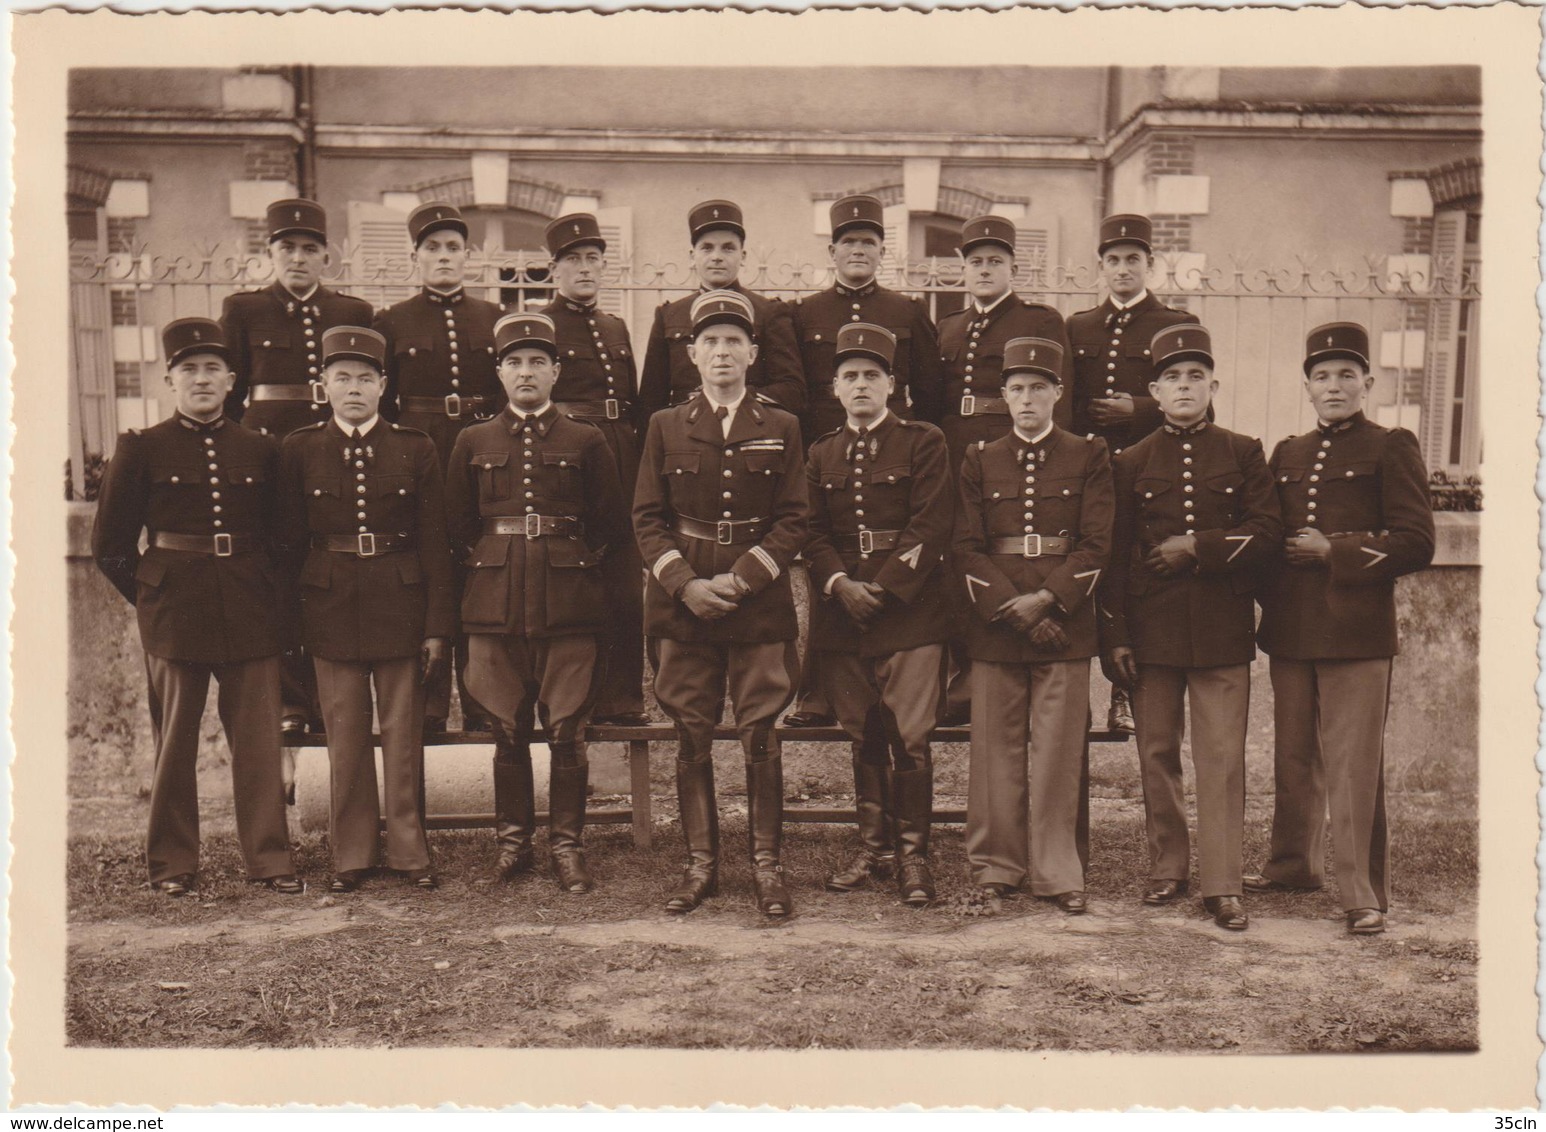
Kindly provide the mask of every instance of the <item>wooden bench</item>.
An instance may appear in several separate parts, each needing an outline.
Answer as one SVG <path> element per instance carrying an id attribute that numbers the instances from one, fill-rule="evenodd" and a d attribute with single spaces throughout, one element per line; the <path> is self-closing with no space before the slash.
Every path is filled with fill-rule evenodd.
<path id="1" fill-rule="evenodd" d="M 676 729 L 669 723 L 643 726 L 588 726 L 586 742 L 622 742 L 628 745 L 631 803 L 629 808 L 607 807 L 588 808 L 586 818 L 588 824 L 632 824 L 634 846 L 648 849 L 652 843 L 652 810 L 650 792 L 650 743 L 676 741 Z M 845 823 L 857 820 L 853 808 L 785 806 L 784 819 L 790 822 Z M 808 728 L 774 728 L 774 742 L 852 742 L 847 733 L 838 727 Z M 488 828 L 496 824 L 493 813 L 426 814 L 426 827 L 437 830 Z M 490 732 L 445 731 L 427 746 L 491 745 L 494 739 Z M 966 743 L 970 737 L 969 727 L 943 727 L 930 734 L 932 743 Z M 1090 730 L 1089 742 L 1126 742 L 1131 734 L 1124 731 Z M 285 738 L 286 747 L 326 747 L 326 736 L 309 734 L 298 738 Z M 964 809 L 934 810 L 933 819 L 935 823 L 959 823 L 965 820 Z M 715 740 L 738 740 L 738 732 L 733 726 L 721 725 L 715 728 Z M 535 731 L 533 741 L 546 742 L 545 732 Z M 547 813 L 538 813 L 538 824 L 547 822 Z M 372 741 L 379 745 L 379 734 Z"/>

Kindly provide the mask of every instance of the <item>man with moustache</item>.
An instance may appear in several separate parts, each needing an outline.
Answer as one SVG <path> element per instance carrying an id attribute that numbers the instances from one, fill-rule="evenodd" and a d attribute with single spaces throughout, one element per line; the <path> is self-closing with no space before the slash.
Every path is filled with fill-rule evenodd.
<path id="1" fill-rule="evenodd" d="M 884 208 L 879 198 L 855 194 L 835 201 L 830 210 L 832 241 L 828 248 L 837 278 L 832 288 L 796 301 L 793 308 L 795 331 L 808 384 L 804 431 L 807 443 L 844 425 L 845 413 L 834 391 L 837 337 L 844 327 L 860 323 L 882 326 L 896 339 L 891 371 L 894 389 L 887 407 L 896 417 L 938 421 L 944 392 L 937 336 L 924 302 L 881 286 L 875 279 L 884 255 Z M 800 694 L 784 723 L 791 727 L 831 726 L 836 720 L 821 691 L 818 655 L 808 651 Z"/>
<path id="2" fill-rule="evenodd" d="M 1249 921 L 1240 899 L 1245 786 L 1245 745 L 1255 627 L 1254 595 L 1260 568 L 1274 557 L 1283 534 L 1277 500 L 1259 441 L 1210 424 L 1206 416 L 1217 389 L 1209 331 L 1198 325 L 1183 324 L 1160 330 L 1148 346 L 1155 376 L 1147 391 L 1162 413 L 1162 426 L 1113 459 L 1116 511 L 1111 563 L 1100 587 L 1102 652 L 1120 685 L 1132 690 L 1150 861 L 1144 904 L 1170 904 L 1188 891 L 1190 861 L 1181 754 L 1188 700 L 1197 801 L 1198 860 L 1204 906 L 1221 928 L 1245 931 Z"/>
<path id="3" fill-rule="evenodd" d="M 887 407 L 896 385 L 891 370 L 897 342 L 888 328 L 852 322 L 837 330 L 834 389 L 847 423 L 815 442 L 807 459 L 807 487 L 812 501 L 811 540 L 805 551 L 813 595 L 808 656 L 820 657 L 825 692 L 851 738 L 860 852 L 850 867 L 827 879 L 828 890 L 852 892 L 896 865 L 900 898 L 911 906 L 928 905 L 936 894 L 927 854 L 932 816 L 932 761 L 929 737 L 935 723 L 944 672 L 944 641 L 950 629 L 944 560 L 952 537 L 953 489 L 942 433 L 930 423 L 901 419 Z"/>
<path id="4" fill-rule="evenodd" d="M 266 288 L 227 296 L 221 318 L 234 376 L 225 407 L 227 417 L 281 439 L 299 428 L 327 419 L 328 405 L 321 384 L 321 335 L 336 325 L 370 325 L 372 307 L 362 299 L 336 293 L 321 284 L 321 276 L 330 261 L 326 231 L 326 215 L 320 203 L 304 199 L 285 199 L 272 203 L 267 210 L 268 255 L 277 279 Z M 289 736 L 320 728 L 312 663 L 298 650 L 287 651 L 281 661 L 282 729 Z"/>
<path id="5" fill-rule="evenodd" d="M 427 202 L 408 216 L 407 225 L 423 287 L 419 293 L 377 314 L 373 326 L 387 342 L 386 387 L 380 411 L 385 418 L 428 434 L 434 443 L 445 473 L 456 438 L 468 425 L 496 414 L 506 401 L 495 368 L 493 329 L 503 310 L 498 304 L 467 294 L 463 280 L 469 253 L 468 228 L 458 209 L 444 202 Z M 489 717 L 468 690 L 464 679 L 469 647 L 463 635 L 453 640 L 454 665 L 465 730 L 487 730 Z M 432 734 L 443 731 L 450 712 L 452 673 L 448 668 L 426 689 L 426 731 Z"/>
<path id="6" fill-rule="evenodd" d="M 235 353 L 220 324 L 203 317 L 168 323 L 161 336 L 176 411 L 165 422 L 121 435 L 103 478 L 92 536 L 92 554 L 104 574 L 135 608 L 146 669 L 155 752 L 146 851 L 151 888 L 173 898 L 195 891 L 199 849 L 197 769 L 201 724 L 211 677 L 219 683 L 218 707 L 230 754 L 237 835 L 248 879 L 289 895 L 304 893 L 290 860 L 281 769 L 279 657 L 287 633 L 286 600 L 272 556 L 278 441 L 233 423 L 222 411 L 236 379 L 229 365 Z"/>
<path id="7" fill-rule="evenodd" d="M 631 501 L 638 473 L 639 445 L 635 409 L 635 362 L 626 324 L 621 318 L 598 309 L 596 301 L 606 264 L 606 246 L 596 216 L 577 212 L 554 220 L 546 229 L 550 276 L 556 286 L 555 298 L 541 311 L 553 320 L 561 367 L 552 397 L 561 413 L 596 426 L 606 439 L 619 471 L 625 498 Z M 605 634 L 604 655 L 605 677 L 593 718 L 594 723 L 627 726 L 648 725 L 643 699 L 643 568 L 636 544 L 631 537 L 609 554 L 602 565 L 613 610 Z"/>
<path id="8" fill-rule="evenodd" d="M 386 865 L 422 889 L 436 888 L 421 813 L 425 684 L 449 665 L 447 640 L 454 627 L 454 600 L 439 456 L 426 434 L 381 419 L 377 410 L 384 390 L 385 340 L 372 330 L 348 326 L 331 328 L 322 337 L 323 385 L 334 413 L 331 420 L 296 431 L 283 442 L 280 458 L 281 542 L 300 593 L 302 635 L 314 663 L 328 740 L 331 790 L 330 843 L 334 869 L 332 893 L 356 890 L 376 864 L 380 807 L 372 737 L 373 712 L 378 719 L 384 774 Z"/>
<path id="9" fill-rule="evenodd" d="M 1002 358 L 1002 394 L 1014 424 L 1007 435 L 968 449 L 959 475 L 960 503 L 955 522 L 953 569 L 960 570 L 970 616 L 966 636 L 973 664 L 969 794 L 965 844 L 971 880 L 993 898 L 1012 894 L 1029 874 L 1032 892 L 1071 914 L 1085 913 L 1084 870 L 1088 853 L 1088 781 L 1085 751 L 1090 658 L 1098 653 L 1093 597 L 1110 552 L 1114 501 L 1109 457 L 1104 440 L 1076 436 L 1054 425 L 1054 408 L 1062 392 L 1064 345 L 1049 339 L 1019 338 L 1004 344 Z M 1032 749 L 1027 781 L 1027 718 Z M 1027 841 L 1027 803 L 1032 819 Z"/>
<path id="10" fill-rule="evenodd" d="M 1106 438 L 1114 457 L 1161 425 L 1161 411 L 1148 389 L 1153 375 L 1149 344 L 1163 328 L 1199 321 L 1194 315 L 1165 306 L 1147 290 L 1147 279 L 1154 266 L 1150 218 L 1135 214 L 1115 214 L 1101 221 L 1097 251 L 1100 277 L 1109 294 L 1099 306 L 1071 315 L 1067 325 L 1073 352 L 1072 432 Z M 1109 730 L 1133 731 L 1131 703 L 1120 683 L 1113 683 L 1108 714 Z"/>
<path id="11" fill-rule="evenodd" d="M 793 910 L 780 863 L 783 791 L 782 762 L 772 728 L 798 683 L 797 619 L 789 576 L 790 565 L 807 540 L 809 515 L 798 419 L 747 388 L 747 373 L 758 358 L 755 309 L 738 291 L 710 291 L 696 299 L 690 311 L 694 334 L 688 355 L 701 373 L 702 395 L 650 418 L 634 506 L 634 530 L 651 576 L 646 593 L 646 627 L 657 653 L 656 695 L 678 730 L 677 787 L 689 865 L 667 900 L 667 911 L 688 913 L 716 891 L 718 876 L 718 815 L 713 776 L 712 738 L 728 685 L 746 763 L 750 852 L 758 909 L 767 916 L 786 916 Z"/>
<path id="12" fill-rule="evenodd" d="M 499 876 L 505 881 L 531 868 L 535 810 L 531 749 L 534 711 L 546 731 L 551 755 L 549 851 L 552 872 L 562 892 L 583 894 L 594 886 L 581 844 L 589 773 L 584 731 L 600 685 L 599 636 L 609 616 L 601 561 L 632 534 L 616 466 L 601 431 L 559 412 L 550 397 L 561 370 L 553 321 L 544 314 L 507 315 L 494 329 L 499 375 L 510 404 L 497 417 L 462 430 L 453 448 L 447 482 L 447 506 L 453 547 L 466 550 L 461 622 L 469 638 L 468 687 L 495 716 L 496 749 L 493 771 Z"/>
<path id="13" fill-rule="evenodd" d="M 670 406 L 680 405 L 697 394 L 701 386 L 701 375 L 689 356 L 694 337 L 691 309 L 701 294 L 713 290 L 730 290 L 742 296 L 754 311 L 755 359 L 746 377 L 747 387 L 793 414 L 800 415 L 805 409 L 805 380 L 789 307 L 781 300 L 769 298 L 741 287 L 738 279 L 745 260 L 746 231 L 740 206 L 725 200 L 709 200 L 693 207 L 688 214 L 692 260 L 700 291 L 657 307 L 644 361 L 637 408 L 641 430 L 652 414 Z"/>
<path id="14" fill-rule="evenodd" d="M 1350 934 L 1383 933 L 1388 905 L 1383 733 L 1388 706 L 1392 659 L 1398 648 L 1394 581 L 1431 563 L 1435 538 L 1427 475 L 1414 434 L 1369 422 L 1362 409 L 1372 384 L 1367 330 L 1359 324 L 1340 322 L 1318 326 L 1306 337 L 1306 392 L 1318 415 L 1316 430 L 1280 441 L 1269 461 L 1287 534 L 1283 557 L 1264 588 L 1258 642 L 1269 655 L 1274 697 L 1276 794 L 1270 857 L 1262 872 L 1244 877 L 1246 892 L 1269 892 L 1320 888 L 1324 881 L 1325 823 L 1329 803 L 1337 882 Z"/>

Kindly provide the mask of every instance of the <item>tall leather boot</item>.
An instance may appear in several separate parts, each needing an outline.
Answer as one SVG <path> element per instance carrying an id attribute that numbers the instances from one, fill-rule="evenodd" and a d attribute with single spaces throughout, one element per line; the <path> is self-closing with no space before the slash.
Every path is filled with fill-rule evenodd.
<path id="1" fill-rule="evenodd" d="M 496 751 L 493 766 L 498 873 L 501 880 L 508 881 L 521 872 L 530 870 L 533 864 L 532 839 L 535 827 L 534 785 L 529 743 L 512 739 L 501 730 L 496 735 Z"/>
<path id="2" fill-rule="evenodd" d="M 666 907 L 669 912 L 686 913 L 699 906 L 705 898 L 717 894 L 717 870 L 719 847 L 718 813 L 712 760 L 706 757 L 700 760 L 680 757 L 692 751 L 683 739 L 676 768 L 679 809 L 687 851 L 687 864 L 678 886 L 668 895 Z"/>
<path id="3" fill-rule="evenodd" d="M 780 858 L 783 812 L 783 780 L 781 755 L 762 759 L 747 758 L 748 828 L 754 887 L 759 911 L 769 916 L 788 916 L 792 911 L 792 900 L 784 883 Z M 754 737 L 754 749 L 765 750 L 767 735 Z"/>
<path id="4" fill-rule="evenodd" d="M 846 869 L 830 876 L 825 887 L 833 892 L 852 892 L 864 887 L 872 877 L 883 878 L 888 877 L 895 862 L 895 831 L 890 811 L 891 771 L 885 763 L 867 761 L 864 757 L 866 744 L 854 743 L 853 748 L 853 765 L 858 836 L 861 843 L 861 850 Z"/>
<path id="5" fill-rule="evenodd" d="M 904 771 L 893 771 L 894 801 L 898 832 L 897 849 L 899 894 L 903 903 L 919 907 L 926 906 L 935 899 L 936 891 L 928 859 L 933 797 L 932 768 L 925 767 Z"/>
<path id="6" fill-rule="evenodd" d="M 550 775 L 550 807 L 549 852 L 552 871 L 561 890 L 570 893 L 586 893 L 593 887 L 593 879 L 588 869 L 581 841 L 585 819 L 589 765 L 579 756 L 579 765 L 575 765 L 576 743 L 552 744 L 553 764 Z"/>

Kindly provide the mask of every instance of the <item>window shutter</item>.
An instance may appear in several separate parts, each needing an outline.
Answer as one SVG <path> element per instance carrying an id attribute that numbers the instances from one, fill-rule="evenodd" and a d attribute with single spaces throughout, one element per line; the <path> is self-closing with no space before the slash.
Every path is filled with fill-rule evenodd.
<path id="1" fill-rule="evenodd" d="M 339 285 L 351 294 L 366 299 L 377 309 L 383 309 L 412 296 L 417 290 L 412 250 L 407 231 L 405 213 L 374 202 L 350 201 L 347 206 L 348 243 L 344 250 L 347 263 Z"/>
<path id="2" fill-rule="evenodd" d="M 894 287 L 906 287 L 904 269 L 908 262 L 908 241 L 910 222 L 910 213 L 906 204 L 885 206 L 883 210 L 884 238 L 885 249 L 879 274 L 883 283 Z"/>
<path id="3" fill-rule="evenodd" d="M 631 207 L 597 208 L 595 213 L 602 236 L 607 245 L 608 271 L 597 300 L 598 309 L 622 318 L 628 326 L 630 339 L 637 348 L 641 340 L 633 300 L 634 292 L 619 285 L 631 283 L 633 275 L 633 211 Z"/>
<path id="4" fill-rule="evenodd" d="M 1016 225 L 1016 287 L 1025 297 L 1047 302 L 1045 293 L 1054 285 L 1053 273 L 1058 262 L 1058 227 L 1055 219 L 1029 215 Z"/>
<path id="5" fill-rule="evenodd" d="M 1450 467 L 1448 439 L 1452 425 L 1459 325 L 1460 300 L 1435 297 L 1429 303 L 1426 370 L 1424 385 L 1421 443 L 1425 461 L 1430 468 Z M 1436 212 L 1433 222 L 1432 264 L 1437 290 L 1452 294 L 1459 290 L 1463 265 L 1466 216 L 1462 210 Z"/>

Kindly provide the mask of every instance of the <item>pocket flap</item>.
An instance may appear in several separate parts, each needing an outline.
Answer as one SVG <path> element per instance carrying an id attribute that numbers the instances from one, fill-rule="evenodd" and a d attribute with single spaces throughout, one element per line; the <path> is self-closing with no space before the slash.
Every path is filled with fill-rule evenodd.
<path id="1" fill-rule="evenodd" d="M 1173 482 L 1167 479 L 1151 478 L 1145 478 L 1134 481 L 1134 492 L 1137 497 L 1144 499 L 1151 499 L 1162 495 L 1170 489 Z"/>
<path id="2" fill-rule="evenodd" d="M 700 452 L 668 452 L 663 455 L 662 474 L 668 475 L 672 474 L 695 473 L 699 472 Z"/>
<path id="3" fill-rule="evenodd" d="M 542 463 L 546 466 L 569 467 L 579 467 L 580 453 L 576 451 L 543 451 L 542 456 Z"/>
<path id="4" fill-rule="evenodd" d="M 191 467 L 151 467 L 149 474 L 152 482 L 158 484 L 201 484 L 203 480 L 203 473 L 198 469 Z"/>
<path id="5" fill-rule="evenodd" d="M 1302 480 L 1305 474 L 1305 469 L 1301 468 L 1280 468 L 1276 474 L 1277 482 L 1282 483 L 1298 482 Z"/>
<path id="6" fill-rule="evenodd" d="M 233 485 L 263 483 L 267 478 L 267 468 L 261 464 L 247 466 L 232 466 L 224 469 L 220 474 L 225 483 Z"/>
<path id="7" fill-rule="evenodd" d="M 1372 475 L 1377 471 L 1377 461 L 1360 461 L 1351 463 L 1345 467 L 1339 475 L 1334 475 L 1329 478 L 1353 478 Z"/>
<path id="8" fill-rule="evenodd" d="M 1236 494 L 1242 489 L 1244 481 L 1243 473 L 1235 472 L 1229 472 L 1209 478 L 1206 482 L 1207 486 L 1213 491 L 1231 495 Z"/>
<path id="9" fill-rule="evenodd" d="M 885 483 L 895 483 L 905 481 L 912 477 L 912 468 L 910 464 L 900 464 L 884 467 L 876 467 L 870 472 L 870 476 L 872 484 Z"/>
<path id="10" fill-rule="evenodd" d="M 772 474 L 783 469 L 786 456 L 781 452 L 753 451 L 745 454 L 746 468 L 751 472 L 755 473 Z"/>
<path id="11" fill-rule="evenodd" d="M 378 498 L 411 495 L 414 489 L 414 476 L 405 474 L 403 475 L 383 475 L 376 477 L 374 483 L 375 493 Z"/>
<path id="12" fill-rule="evenodd" d="M 841 489 L 847 484 L 848 474 L 843 472 L 823 472 L 821 478 L 822 486 L 829 490 Z"/>
<path id="13" fill-rule="evenodd" d="M 263 348 L 288 348 L 291 344 L 291 334 L 288 329 L 280 328 L 273 328 L 263 331 L 263 337 L 256 343 Z"/>
<path id="14" fill-rule="evenodd" d="M 510 536 L 486 535 L 479 539 L 465 561 L 466 566 L 474 568 L 489 568 L 505 566 L 508 558 Z"/>
<path id="15" fill-rule="evenodd" d="M 508 452 L 495 452 L 491 453 L 474 453 L 469 460 L 471 466 L 487 469 L 506 466 L 509 456 Z"/>
<path id="16" fill-rule="evenodd" d="M 1085 481 L 1082 477 L 1048 480 L 1044 487 L 1039 486 L 1037 493 L 1038 498 L 1077 497 L 1083 494 L 1085 486 Z"/>
<path id="17" fill-rule="evenodd" d="M 304 491 L 307 496 L 314 497 L 320 497 L 325 496 L 336 497 L 340 495 L 342 491 L 341 481 L 337 476 L 329 477 L 317 475 L 307 477 L 304 484 Z"/>
<path id="18" fill-rule="evenodd" d="M 434 353 L 434 339 L 427 337 L 414 336 L 398 339 L 394 344 L 394 354 L 399 357 L 415 357 Z"/>

